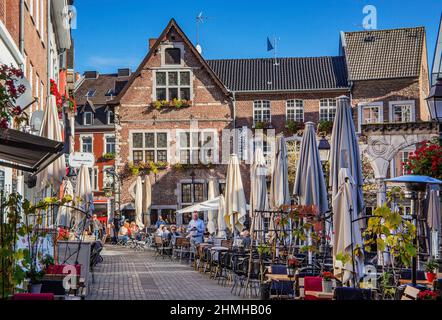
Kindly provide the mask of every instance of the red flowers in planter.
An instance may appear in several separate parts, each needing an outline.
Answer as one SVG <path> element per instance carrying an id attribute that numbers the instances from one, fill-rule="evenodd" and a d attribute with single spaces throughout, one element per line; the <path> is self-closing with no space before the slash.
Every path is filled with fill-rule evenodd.
<path id="1" fill-rule="evenodd" d="M 409 174 L 424 175 L 433 177 L 438 179 L 442 178 L 442 148 L 437 140 L 432 141 L 424 141 L 419 144 L 415 152 L 410 155 L 408 160 L 402 164 L 408 175 Z"/>
<path id="2" fill-rule="evenodd" d="M 25 86 L 21 84 L 17 86 L 16 81 L 23 77 L 23 73 L 21 69 L 16 68 L 12 66 L 8 66 L 0 63 L 0 128 L 5 129 L 9 128 L 10 122 L 11 119 L 18 124 L 19 124 L 23 121 L 27 120 L 26 116 L 22 115 L 22 111 L 20 107 L 15 105 L 16 101 L 26 90 Z"/>
<path id="3" fill-rule="evenodd" d="M 63 106 L 66 104 L 71 111 L 75 112 L 77 107 L 77 105 L 75 99 L 66 93 L 63 96 L 59 91 L 56 83 L 52 78 L 50 81 L 50 89 L 51 95 L 55 96 L 56 100 L 56 104 L 59 115 L 61 115 L 63 111 Z"/>
<path id="4" fill-rule="evenodd" d="M 324 272 L 321 274 L 321 278 L 324 278 L 322 279 L 326 281 L 330 281 L 334 279 L 335 279 L 335 277 L 333 273 L 329 272 Z"/>
<path id="5" fill-rule="evenodd" d="M 420 300 L 436 300 L 438 296 L 439 295 L 435 292 L 430 290 L 426 290 L 419 292 L 417 297 L 419 301 Z"/>

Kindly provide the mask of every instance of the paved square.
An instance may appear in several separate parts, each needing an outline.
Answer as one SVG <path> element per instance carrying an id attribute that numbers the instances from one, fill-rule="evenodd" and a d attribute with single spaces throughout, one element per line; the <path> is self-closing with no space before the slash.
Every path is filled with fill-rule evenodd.
<path id="1" fill-rule="evenodd" d="M 209 279 L 208 275 L 204 275 L 196 271 L 188 264 L 173 260 L 159 258 L 155 260 L 153 252 L 149 250 L 142 252 L 135 252 L 131 249 L 117 246 L 106 245 L 102 253 L 104 261 L 95 268 L 94 275 L 94 282 L 90 284 L 90 293 L 86 299 L 91 300 L 215 300 L 238 300 L 243 298 L 231 294 L 230 287 L 225 287 L 217 284 L 215 280 Z"/>

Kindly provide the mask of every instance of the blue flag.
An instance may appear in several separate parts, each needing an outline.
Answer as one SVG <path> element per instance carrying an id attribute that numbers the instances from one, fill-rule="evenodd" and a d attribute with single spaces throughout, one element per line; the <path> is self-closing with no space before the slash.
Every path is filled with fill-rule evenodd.
<path id="1" fill-rule="evenodd" d="M 267 36 L 267 51 L 271 51 L 275 48 L 274 47 L 269 38 Z"/>

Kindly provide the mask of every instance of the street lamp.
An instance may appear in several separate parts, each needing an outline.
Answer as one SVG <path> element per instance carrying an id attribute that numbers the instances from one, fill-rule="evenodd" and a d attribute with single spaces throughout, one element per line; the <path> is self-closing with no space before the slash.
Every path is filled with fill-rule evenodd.
<path id="1" fill-rule="evenodd" d="M 413 223 L 416 229 L 416 234 L 413 243 L 417 253 L 412 259 L 412 286 L 416 288 L 417 280 L 417 256 L 419 253 L 418 232 L 418 228 L 419 212 L 416 212 L 416 202 L 420 197 L 426 190 L 428 184 L 442 184 L 440 180 L 426 176 L 410 175 L 402 176 L 386 180 L 387 182 L 400 183 L 405 183 L 405 187 L 407 191 L 411 194 L 412 207 L 415 212 L 412 212 Z M 417 208 L 421 208 L 420 204 Z"/>
<path id="2" fill-rule="evenodd" d="M 320 159 L 323 164 L 329 160 L 330 152 L 330 145 L 324 134 L 322 134 L 321 139 L 319 142 L 318 147 Z"/>

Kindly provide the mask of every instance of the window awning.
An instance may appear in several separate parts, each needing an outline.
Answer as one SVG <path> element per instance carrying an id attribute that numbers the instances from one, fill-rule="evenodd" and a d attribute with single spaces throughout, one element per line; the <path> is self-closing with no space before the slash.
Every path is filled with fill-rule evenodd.
<path id="1" fill-rule="evenodd" d="M 50 140 L 46 138 L 38 136 L 12 129 L 0 129 L 0 165 L 21 170 L 35 174 L 41 171 L 63 154 L 64 143 L 58 141 Z"/>

